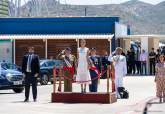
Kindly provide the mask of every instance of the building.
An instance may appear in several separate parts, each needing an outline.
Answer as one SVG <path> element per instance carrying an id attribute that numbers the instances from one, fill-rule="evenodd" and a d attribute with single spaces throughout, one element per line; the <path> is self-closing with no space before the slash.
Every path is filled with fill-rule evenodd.
<path id="1" fill-rule="evenodd" d="M 13 48 L 12 54 L 12 58 L 13 62 L 15 62 L 20 65 L 21 63 L 23 54 L 25 54 L 28 46 L 34 46 L 36 50 L 37 54 L 39 54 L 41 59 L 42 58 L 49 58 L 52 56 L 55 58 L 60 52 L 62 50 L 67 47 L 71 47 L 74 54 L 76 55 L 77 51 L 77 47 L 79 46 L 79 40 L 82 39 L 87 39 L 87 45 L 89 48 L 92 47 L 96 47 L 98 51 L 98 54 L 101 54 L 102 50 L 106 50 L 109 52 L 115 48 L 115 24 L 119 23 L 119 17 L 61 17 L 59 18 L 0 18 L 0 39 L 13 41 L 12 42 Z"/>
<path id="2" fill-rule="evenodd" d="M 8 0 L 0 0 L 0 17 L 5 17 L 9 16 L 9 10 L 8 12 L 9 8 L 9 5 Z"/>

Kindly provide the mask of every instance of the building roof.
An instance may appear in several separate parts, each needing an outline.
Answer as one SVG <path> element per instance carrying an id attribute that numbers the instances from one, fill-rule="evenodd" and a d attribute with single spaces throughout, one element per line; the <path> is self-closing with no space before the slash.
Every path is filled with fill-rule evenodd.
<path id="1" fill-rule="evenodd" d="M 0 34 L 4 35 L 19 34 L 32 34 L 30 35 L 37 34 L 60 34 L 114 34 L 115 32 L 115 22 L 119 22 L 119 17 L 60 17 L 56 18 L 58 17 L 54 18 L 0 18 Z"/>
<path id="2" fill-rule="evenodd" d="M 116 38 L 123 39 L 133 39 L 146 38 L 152 38 L 161 39 L 165 39 L 165 35 L 160 35 L 153 34 L 149 35 L 132 35 L 120 36 Z"/>
<path id="3" fill-rule="evenodd" d="M 114 35 L 112 34 L 78 34 L 80 35 L 76 34 L 72 34 L 68 35 L 62 34 L 64 35 L 59 34 L 61 35 L 0 35 L 0 40 L 21 40 L 36 39 L 44 39 L 42 40 L 47 39 L 112 39 Z"/>

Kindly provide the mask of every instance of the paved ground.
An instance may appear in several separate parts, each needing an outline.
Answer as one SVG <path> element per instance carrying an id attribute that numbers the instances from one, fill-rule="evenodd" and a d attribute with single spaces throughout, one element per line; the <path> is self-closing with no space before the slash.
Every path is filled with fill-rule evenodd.
<path id="1" fill-rule="evenodd" d="M 146 110 L 147 113 L 145 114 L 165 114 L 165 103 L 161 103 L 160 105 L 159 100 L 160 99 L 155 99 L 151 100 L 148 104 L 147 102 L 146 108 L 147 106 L 147 112 Z"/>
<path id="2" fill-rule="evenodd" d="M 113 104 L 74 104 L 54 103 L 50 103 L 52 89 L 52 85 L 43 86 L 39 86 L 38 88 L 39 92 L 38 101 L 34 103 L 32 100 L 28 103 L 23 103 L 24 97 L 24 93 L 20 94 L 16 94 L 14 93 L 10 90 L 2 91 L 1 89 L 0 94 L 0 114 L 52 114 L 87 114 L 85 113 L 94 114 L 142 114 L 142 112 L 145 106 L 145 103 L 149 101 L 149 100 L 153 100 L 155 95 L 155 88 L 154 77 L 148 76 L 144 77 L 140 76 L 136 77 L 128 76 L 130 77 L 125 77 L 124 82 L 125 86 L 128 90 L 130 93 L 130 98 L 127 100 L 118 100 L 118 102 Z M 149 112 L 146 114 L 155 114 L 154 111 L 157 114 L 165 114 L 165 105 L 163 104 L 154 104 L 150 107 L 149 108 Z M 101 80 L 99 87 L 99 91 L 106 91 L 106 80 Z M 74 91 L 80 91 L 80 89 L 79 85 L 75 84 L 74 85 Z M 155 100 L 151 102 L 153 102 L 157 103 L 157 101 Z"/>

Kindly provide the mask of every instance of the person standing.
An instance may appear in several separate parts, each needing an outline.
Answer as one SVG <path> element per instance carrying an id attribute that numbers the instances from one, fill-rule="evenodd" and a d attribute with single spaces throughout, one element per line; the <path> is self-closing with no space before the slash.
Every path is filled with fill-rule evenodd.
<path id="1" fill-rule="evenodd" d="M 156 73 L 155 77 L 156 87 L 156 95 L 160 100 L 160 104 L 162 101 L 165 102 L 165 60 L 164 55 L 160 55 L 159 57 L 159 61 L 156 65 Z"/>
<path id="2" fill-rule="evenodd" d="M 24 74 L 25 78 L 25 98 L 24 102 L 28 102 L 29 100 L 30 85 L 32 85 L 32 89 L 33 97 L 34 102 L 36 102 L 37 98 L 37 77 L 39 76 L 40 70 L 39 56 L 35 54 L 34 53 L 34 47 L 29 47 L 28 50 L 28 54 L 24 55 L 22 63 L 22 73 Z"/>
<path id="3" fill-rule="evenodd" d="M 137 50 L 135 56 L 135 63 L 138 76 L 141 72 L 141 66 L 140 57 L 141 49 L 140 45 L 138 45 Z"/>
<path id="4" fill-rule="evenodd" d="M 140 53 L 140 55 L 141 69 L 141 75 L 145 74 L 144 73 L 144 71 L 146 76 L 147 74 L 147 58 L 148 58 L 147 54 L 143 48 L 141 55 Z"/>
<path id="5" fill-rule="evenodd" d="M 101 56 L 100 60 L 101 58 L 101 74 L 102 76 L 100 77 L 104 79 L 107 78 L 107 66 L 111 64 L 108 60 L 108 54 L 106 50 L 103 50 L 103 56 Z"/>
<path id="6" fill-rule="evenodd" d="M 77 71 L 76 82 L 80 84 L 81 84 L 81 91 L 82 93 L 86 93 L 86 85 L 89 84 L 87 85 L 91 84 L 91 79 L 89 69 L 89 63 L 90 65 L 89 56 L 89 50 L 86 46 L 86 40 L 82 39 L 80 42 L 80 48 L 78 48 L 78 54 L 77 52 L 78 61 L 78 66 Z"/>
<path id="7" fill-rule="evenodd" d="M 127 68 L 127 74 L 128 74 L 132 73 L 130 71 L 130 60 L 129 62 L 130 58 L 129 59 L 130 55 L 130 50 L 128 50 L 126 56 Z"/>
<path id="8" fill-rule="evenodd" d="M 157 49 L 156 58 L 156 63 L 160 62 L 159 61 L 159 57 L 161 54 L 161 53 L 160 49 Z"/>
<path id="9" fill-rule="evenodd" d="M 133 48 L 131 48 L 130 51 L 129 56 L 130 70 L 129 72 L 134 75 L 135 73 L 135 53 Z"/>
<path id="10" fill-rule="evenodd" d="M 165 47 L 162 47 L 162 49 L 161 54 L 165 55 Z"/>
<path id="11" fill-rule="evenodd" d="M 57 58 L 58 59 L 62 60 L 64 64 L 63 63 L 64 67 L 63 65 L 64 73 L 64 92 L 72 92 L 72 83 L 74 76 L 76 65 L 76 58 L 75 56 L 71 54 L 71 49 L 68 47 L 60 53 Z"/>
<path id="12" fill-rule="evenodd" d="M 150 53 L 149 52 L 149 56 L 150 70 L 150 75 L 155 75 L 155 70 L 156 56 L 156 52 L 155 54 L 154 49 L 153 47 Z"/>
<path id="13" fill-rule="evenodd" d="M 90 52 L 90 56 L 89 56 L 91 64 L 90 67 L 90 74 L 92 82 L 89 86 L 89 91 L 92 92 L 97 92 L 98 84 L 98 80 L 100 76 L 101 67 L 101 63 L 100 58 L 97 54 L 96 56 L 96 49 L 95 48 L 91 48 Z"/>
<path id="14" fill-rule="evenodd" d="M 123 87 L 123 78 L 127 73 L 127 72 L 126 57 L 120 54 L 122 54 L 122 48 L 118 47 L 117 46 L 115 53 L 116 51 L 116 55 L 111 58 L 112 61 L 114 65 L 115 71 L 115 86 L 117 94 L 117 97 L 120 98 L 119 89 L 119 88 Z"/>

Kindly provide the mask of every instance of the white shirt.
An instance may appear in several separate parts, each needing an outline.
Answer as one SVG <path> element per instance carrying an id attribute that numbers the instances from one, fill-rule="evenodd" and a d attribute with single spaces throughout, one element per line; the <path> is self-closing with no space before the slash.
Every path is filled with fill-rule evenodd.
<path id="1" fill-rule="evenodd" d="M 110 61 L 115 63 L 115 73 L 117 77 L 121 77 L 120 76 L 122 77 L 126 75 L 127 73 L 126 59 L 126 57 L 122 55 L 118 55 L 112 56 L 110 55 L 108 59 Z"/>

